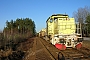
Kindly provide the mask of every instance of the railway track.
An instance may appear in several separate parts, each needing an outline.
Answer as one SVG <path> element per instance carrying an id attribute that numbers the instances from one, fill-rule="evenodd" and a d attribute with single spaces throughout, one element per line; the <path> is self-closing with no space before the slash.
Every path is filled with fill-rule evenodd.
<path id="1" fill-rule="evenodd" d="M 36 38 L 36 56 L 35 60 L 55 60 L 54 56 L 53 56 L 43 43 L 42 39 L 40 38 Z"/>
<path id="2" fill-rule="evenodd" d="M 40 40 L 45 48 L 51 56 L 52 60 L 60 60 L 58 58 L 58 54 L 60 50 L 56 49 L 52 44 L 47 41 L 44 40 L 40 38 Z M 64 59 L 63 57 L 62 59 Z M 47 59 L 46 58 L 46 60 L 47 60 Z"/>
<path id="3" fill-rule="evenodd" d="M 28 54 L 24 60 L 90 60 L 90 50 L 86 48 L 83 47 L 83 48 L 76 50 L 78 49 L 68 48 L 66 50 L 62 50 L 62 51 L 57 49 L 55 46 L 50 43 L 50 42 L 38 37 L 36 37 L 35 39 L 34 37 L 34 42 L 33 47 L 29 49 L 27 53 L 28 53 Z"/>
<path id="4" fill-rule="evenodd" d="M 61 51 L 57 49 L 51 44 L 49 42 L 42 39 L 40 40 L 45 47 L 49 52 L 55 60 L 63 59 L 68 60 L 90 60 L 90 50 L 84 47 L 81 47 L 83 48 L 76 50 L 78 49 L 72 48 L 68 48 L 65 50 Z"/>
<path id="5" fill-rule="evenodd" d="M 64 54 L 64 55 L 66 59 L 73 60 L 90 60 L 90 59 L 89 55 L 85 54 L 82 54 L 84 53 L 80 50 L 76 50 L 78 49 L 69 48 L 71 49 L 67 49 L 61 52 Z"/>

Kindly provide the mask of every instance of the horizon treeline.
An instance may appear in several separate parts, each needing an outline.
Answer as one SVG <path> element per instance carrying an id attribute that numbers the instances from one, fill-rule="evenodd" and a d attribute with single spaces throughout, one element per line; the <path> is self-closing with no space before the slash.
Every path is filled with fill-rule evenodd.
<path id="1" fill-rule="evenodd" d="M 4 32 L 4 37 L 7 37 L 8 39 L 8 35 L 9 36 L 12 35 L 10 36 L 21 35 L 27 35 L 27 37 L 32 36 L 34 36 L 36 33 L 35 27 L 36 29 L 35 24 L 35 22 L 31 20 L 33 19 L 27 18 L 18 18 L 15 20 L 11 20 L 10 23 L 7 19 L 6 23 L 6 27 L 4 27 L 3 34 Z"/>

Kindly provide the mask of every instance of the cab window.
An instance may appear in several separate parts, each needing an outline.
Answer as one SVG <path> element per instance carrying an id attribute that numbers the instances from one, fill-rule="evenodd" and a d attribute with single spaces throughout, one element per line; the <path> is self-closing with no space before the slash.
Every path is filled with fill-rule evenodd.
<path id="1" fill-rule="evenodd" d="M 52 21 L 54 20 L 50 19 L 50 23 L 54 22 Z"/>

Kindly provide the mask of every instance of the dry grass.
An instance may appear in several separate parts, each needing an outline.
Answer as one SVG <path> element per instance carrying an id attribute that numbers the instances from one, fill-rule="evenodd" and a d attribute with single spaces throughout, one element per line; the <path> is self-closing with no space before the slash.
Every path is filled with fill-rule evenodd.
<path id="1" fill-rule="evenodd" d="M 12 49 L 10 49 L 6 51 L 1 50 L 3 51 L 0 51 L 0 57 L 6 57 L 12 54 Z"/>
<path id="2" fill-rule="evenodd" d="M 89 48 L 90 50 L 90 41 L 86 40 L 83 41 L 83 46 Z"/>

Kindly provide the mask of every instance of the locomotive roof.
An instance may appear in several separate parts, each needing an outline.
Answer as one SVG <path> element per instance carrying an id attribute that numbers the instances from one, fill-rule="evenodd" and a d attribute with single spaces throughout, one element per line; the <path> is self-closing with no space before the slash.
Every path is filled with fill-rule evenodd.
<path id="1" fill-rule="evenodd" d="M 46 23 L 48 20 L 49 18 L 50 20 L 50 17 L 57 16 L 69 16 L 66 14 L 54 14 L 50 16 L 47 20 Z"/>
<path id="2" fill-rule="evenodd" d="M 69 15 L 63 14 L 54 14 L 51 16 L 67 16 Z"/>

